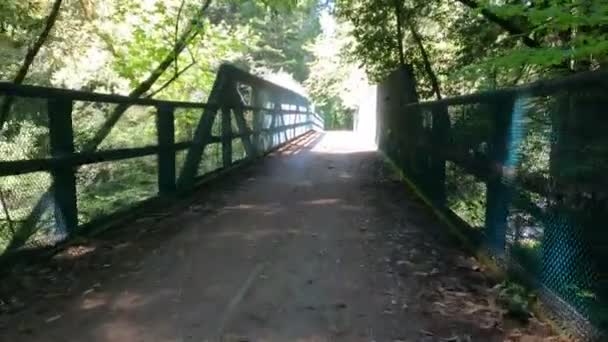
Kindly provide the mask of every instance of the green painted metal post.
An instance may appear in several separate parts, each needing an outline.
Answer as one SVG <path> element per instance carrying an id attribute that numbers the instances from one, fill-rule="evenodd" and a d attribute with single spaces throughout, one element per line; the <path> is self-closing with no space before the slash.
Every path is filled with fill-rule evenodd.
<path id="1" fill-rule="evenodd" d="M 70 163 L 57 161 L 52 168 L 51 172 L 53 179 L 53 191 L 55 203 L 55 217 L 57 225 L 67 233 L 72 234 L 76 229 L 78 225 L 78 215 L 76 191 L 76 186 L 75 167 Z M 73 105 L 72 101 L 68 99 L 48 99 L 48 110 L 50 138 L 50 146 L 51 154 L 54 159 L 59 159 L 69 157 L 74 154 L 72 116 L 71 118 Z"/>
<path id="2" fill-rule="evenodd" d="M 443 153 L 442 149 L 449 145 L 450 120 L 448 114 L 448 109 L 446 105 L 432 107 L 432 126 L 431 139 L 432 157 L 431 155 L 432 171 L 433 177 L 431 177 L 433 183 L 431 187 L 432 197 L 438 207 L 443 209 L 446 205 L 446 157 Z"/>
<path id="3" fill-rule="evenodd" d="M 273 93 L 272 99 L 271 120 L 269 128 L 269 144 L 268 149 L 274 148 L 278 143 L 276 142 L 275 135 L 280 135 L 273 130 L 277 127 L 277 116 L 280 115 L 280 97 Z"/>
<path id="4" fill-rule="evenodd" d="M 158 191 L 161 196 L 166 196 L 174 194 L 176 190 L 176 156 L 174 146 L 175 142 L 174 119 L 174 108 L 171 106 L 161 106 L 157 108 L 156 122 L 158 143 L 159 149 L 157 162 L 158 164 Z"/>
<path id="5" fill-rule="evenodd" d="M 493 253 L 498 257 L 503 257 L 506 250 L 506 238 L 508 222 L 509 208 L 511 204 L 511 189 L 504 181 L 503 176 L 503 172 L 511 172 L 505 168 L 508 150 L 509 136 L 512 124 L 513 97 L 496 101 L 492 106 L 494 117 L 494 131 L 492 134 L 493 139 L 490 145 L 490 159 L 493 172 L 491 173 L 490 178 L 487 182 L 486 207 L 486 212 L 485 225 L 487 244 Z"/>
<path id="6" fill-rule="evenodd" d="M 222 134 L 221 138 L 222 148 L 222 153 L 223 167 L 226 168 L 230 167 L 232 163 L 232 124 L 231 120 L 232 112 L 230 108 L 224 105 L 221 112 L 222 119 L 221 123 Z"/>
<path id="7" fill-rule="evenodd" d="M 261 136 L 260 132 L 263 128 L 265 112 L 264 111 L 258 110 L 254 110 L 253 115 L 253 145 L 255 149 L 257 156 L 261 156 L 264 152 L 263 140 Z M 252 106 L 257 108 L 264 107 L 264 94 L 262 90 L 254 86 L 253 91 L 252 101 Z"/>

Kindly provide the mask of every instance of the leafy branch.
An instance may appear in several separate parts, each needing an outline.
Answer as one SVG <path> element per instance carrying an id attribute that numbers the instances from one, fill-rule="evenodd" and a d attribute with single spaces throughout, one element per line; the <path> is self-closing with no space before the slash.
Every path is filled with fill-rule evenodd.
<path id="1" fill-rule="evenodd" d="M 13 84 L 22 84 L 29 70 L 40 50 L 45 43 L 58 17 L 63 0 L 55 0 L 51 9 L 51 11 L 46 21 L 44 28 L 32 46 L 28 50 L 20 68 L 13 80 Z M 7 119 L 14 102 L 14 97 L 7 96 L 0 107 L 0 132 L 1 132 Z"/>

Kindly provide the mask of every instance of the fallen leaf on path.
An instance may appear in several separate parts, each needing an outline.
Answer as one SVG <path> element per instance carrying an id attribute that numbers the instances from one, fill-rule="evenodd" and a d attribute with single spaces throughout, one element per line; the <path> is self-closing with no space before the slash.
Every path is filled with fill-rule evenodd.
<path id="1" fill-rule="evenodd" d="M 57 320 L 61 318 L 63 316 L 60 314 L 53 316 L 46 319 L 45 321 L 46 323 L 50 323 Z"/>
<path id="2" fill-rule="evenodd" d="M 430 336 L 434 336 L 434 332 L 433 334 L 432 332 L 422 329 L 418 331 L 424 335 Z"/>
<path id="3" fill-rule="evenodd" d="M 447 305 L 443 303 L 439 302 L 435 302 L 432 304 L 443 307 L 447 307 Z"/>
<path id="4" fill-rule="evenodd" d="M 95 289 L 93 288 L 92 288 L 85 290 L 82 294 L 82 296 L 85 296 L 95 291 Z"/>

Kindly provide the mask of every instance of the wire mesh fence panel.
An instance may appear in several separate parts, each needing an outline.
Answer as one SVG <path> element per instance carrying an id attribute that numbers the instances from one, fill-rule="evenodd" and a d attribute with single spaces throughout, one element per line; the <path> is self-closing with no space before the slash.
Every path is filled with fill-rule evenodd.
<path id="1" fill-rule="evenodd" d="M 112 127 L 109 133 L 100 144 L 98 150 L 107 150 L 121 148 L 133 148 L 157 145 L 156 118 L 155 120 L 156 109 L 153 107 L 135 106 L 130 106 L 120 117 L 116 123 Z M 79 114 L 73 113 L 76 117 Z"/>
<path id="2" fill-rule="evenodd" d="M 81 166 L 78 170 L 77 177 L 77 196 L 79 224 L 84 224 L 117 211 L 126 209 L 144 200 L 157 196 L 158 192 L 157 175 L 157 156 L 147 156 L 145 157 L 135 158 L 117 161 L 99 163 Z"/>
<path id="3" fill-rule="evenodd" d="M 608 232 L 605 228 L 608 217 L 608 130 L 606 84 L 598 81 L 600 74 L 590 74 L 585 78 L 565 80 L 545 92 L 542 84 L 510 90 L 487 93 L 401 107 L 392 103 L 382 104 L 381 120 L 385 120 L 380 146 L 436 208 L 456 215 L 464 224 L 468 236 L 474 236 L 484 250 L 506 267 L 516 270 L 530 281 L 563 324 L 578 335 L 590 340 L 602 340 L 608 330 L 608 265 Z"/>
<path id="4" fill-rule="evenodd" d="M 12 104 L 3 125 L 0 137 L 0 161 L 23 160 L 42 158 L 46 158 L 50 156 L 48 119 L 47 108 L 47 101 L 44 99 L 35 99 L 11 97 Z M 5 97 L 0 96 L 0 103 L 5 102 Z"/>
<path id="5" fill-rule="evenodd" d="M 237 120 L 235 110 L 230 110 L 231 113 L 230 118 L 231 130 L 232 134 L 239 134 L 240 132 Z"/>
<path id="6" fill-rule="evenodd" d="M 7 176 L 0 178 L 0 253 L 9 248 L 17 248 L 26 245 L 51 245 L 65 237 L 67 233 L 58 226 L 55 221 L 54 211 L 50 210 L 45 212 L 40 218 L 32 222 L 30 218 L 43 201 L 46 206 L 53 207 L 53 197 L 51 192 L 52 178 L 48 172 L 35 172 L 13 176 Z"/>
<path id="7" fill-rule="evenodd" d="M 211 130 L 211 134 L 216 137 L 221 137 L 222 135 L 222 128 L 221 121 L 219 118 L 220 113 L 219 115 L 218 113 L 216 121 L 215 119 L 214 121 Z"/>
<path id="8" fill-rule="evenodd" d="M 245 120 L 246 126 L 251 130 L 253 130 L 254 126 L 255 111 L 253 110 L 244 110 L 243 112 L 243 116 Z"/>
<path id="9" fill-rule="evenodd" d="M 242 140 L 240 139 L 233 139 L 232 142 L 232 162 L 235 162 L 243 160 L 247 158 L 247 153 L 244 145 Z"/>
<path id="10" fill-rule="evenodd" d="M 264 152 L 267 152 L 272 146 L 270 130 L 273 124 L 273 114 L 270 110 L 265 110 L 260 113 L 261 118 L 260 119 L 260 125 L 262 131 L 259 136 L 259 144 Z"/>
<path id="11" fill-rule="evenodd" d="M 20 247 L 26 244 L 33 245 L 48 245 L 54 243 L 64 233 L 55 231 L 56 227 L 54 217 L 54 212 L 48 212 L 37 220 L 31 220 L 32 212 L 37 209 L 40 200 L 51 188 L 52 180 L 49 172 L 34 172 L 17 175 L 9 175 L 0 177 L 0 254 L 8 248 L 12 249 Z M 0 161 L 24 161 L 34 159 L 50 158 L 48 115 L 47 110 L 47 101 L 43 99 L 35 99 L 1 96 L 0 101 L 10 101 L 11 105 L 6 117 L 0 136 Z M 48 202 L 52 202 L 52 196 L 45 196 Z"/>
<path id="12" fill-rule="evenodd" d="M 446 179 L 445 183 L 446 193 L 446 204 L 448 208 L 469 225 L 476 230 L 483 231 L 486 220 L 486 193 L 487 191 L 485 182 L 479 180 L 474 176 L 468 173 L 462 168 L 451 162 L 446 162 Z"/>
<path id="13" fill-rule="evenodd" d="M 181 151 L 176 151 L 175 156 L 176 161 L 175 162 L 175 173 L 178 177 L 186 161 L 187 154 L 188 150 L 183 150 Z"/>
<path id="14" fill-rule="evenodd" d="M 73 106 L 72 125 L 74 133 L 74 148 L 76 152 L 83 152 L 97 149 L 97 142 L 93 143 L 97 137 L 101 138 L 104 134 L 101 133 L 103 127 L 106 125 L 111 114 L 117 109 L 118 105 L 109 103 L 85 101 L 74 101 Z"/>
<path id="15" fill-rule="evenodd" d="M 174 115 L 175 139 L 175 143 L 187 142 L 191 142 L 194 136 L 195 131 L 200 120 L 203 114 L 203 109 L 192 109 L 176 108 Z"/>
<path id="16" fill-rule="evenodd" d="M 205 149 L 199 165 L 198 172 L 198 177 L 203 176 L 209 173 L 219 169 L 223 167 L 222 154 L 222 146 L 218 142 L 213 144 L 209 144 Z"/>

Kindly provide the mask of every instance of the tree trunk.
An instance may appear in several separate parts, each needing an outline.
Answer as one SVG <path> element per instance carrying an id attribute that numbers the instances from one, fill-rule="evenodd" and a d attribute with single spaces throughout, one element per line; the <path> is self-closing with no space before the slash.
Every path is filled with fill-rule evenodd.
<path id="1" fill-rule="evenodd" d="M 434 94 L 435 93 L 437 100 L 441 100 L 442 96 L 438 79 L 432 67 L 430 60 L 420 36 L 411 20 L 408 20 L 408 25 L 414 40 L 420 50 L 422 57 L 425 70 L 429 77 Z"/>
<path id="2" fill-rule="evenodd" d="M 401 0 L 394 0 L 394 8 L 396 17 L 397 25 L 397 38 L 399 54 L 399 59 L 400 65 L 405 65 L 405 61 L 403 43 L 402 23 L 401 10 Z"/>
<path id="3" fill-rule="evenodd" d="M 63 0 L 55 0 L 50 13 L 46 21 L 45 27 L 34 43 L 28 50 L 22 65 L 13 80 L 13 84 L 22 84 L 29 70 L 41 48 L 46 41 L 58 17 L 61 6 Z M 7 120 L 15 97 L 10 97 L 10 96 L 5 98 L 0 109 L 0 132 Z"/>

